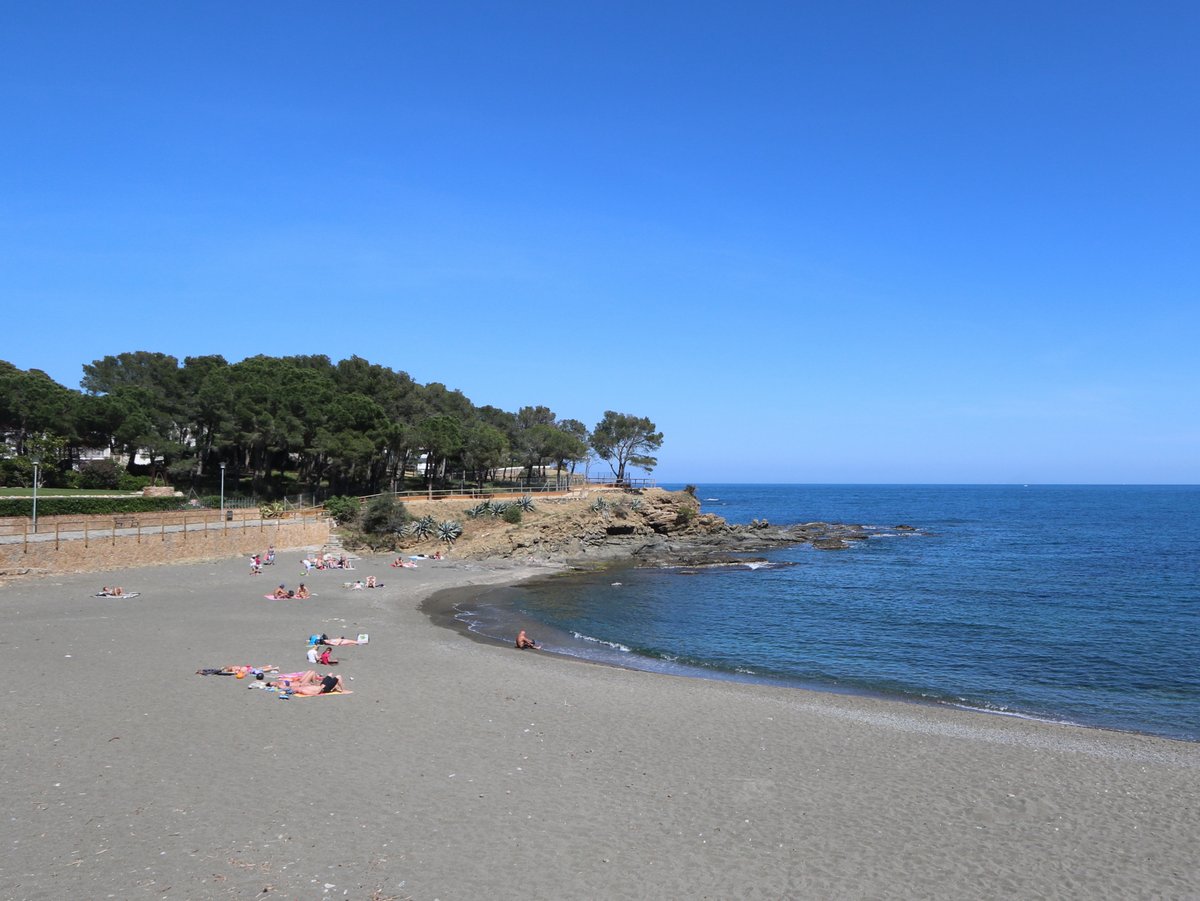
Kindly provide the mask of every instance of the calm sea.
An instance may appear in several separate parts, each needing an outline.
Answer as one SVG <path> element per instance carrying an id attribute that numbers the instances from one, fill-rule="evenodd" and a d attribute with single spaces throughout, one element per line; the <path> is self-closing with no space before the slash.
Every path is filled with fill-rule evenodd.
<path id="1" fill-rule="evenodd" d="M 1200 486 L 862 486 L 698 484 L 702 508 L 737 524 L 764 518 L 777 525 L 818 520 L 868 525 L 873 536 L 845 551 L 819 551 L 803 546 L 768 552 L 768 564 L 708 569 L 625 569 L 584 576 L 575 574 L 490 592 L 461 606 L 458 618 L 476 632 L 507 641 L 522 627 L 556 652 L 647 670 L 905 698 L 1016 715 L 1200 741 Z M 914 526 L 917 532 L 895 531 L 897 524 Z"/>

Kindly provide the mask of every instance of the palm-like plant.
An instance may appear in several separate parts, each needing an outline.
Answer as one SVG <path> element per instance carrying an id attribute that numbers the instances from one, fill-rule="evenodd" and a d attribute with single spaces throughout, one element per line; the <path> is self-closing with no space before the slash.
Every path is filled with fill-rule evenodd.
<path id="1" fill-rule="evenodd" d="M 524 495 L 514 503 L 524 512 L 532 512 L 535 508 L 534 499 L 529 495 Z"/>
<path id="2" fill-rule="evenodd" d="M 513 506 L 511 502 L 502 502 L 491 503 L 491 516 L 498 518 L 502 518 L 505 512 Z"/>
<path id="3" fill-rule="evenodd" d="M 492 513 L 492 503 L 486 500 L 464 511 L 469 518 L 473 519 L 488 515 Z"/>

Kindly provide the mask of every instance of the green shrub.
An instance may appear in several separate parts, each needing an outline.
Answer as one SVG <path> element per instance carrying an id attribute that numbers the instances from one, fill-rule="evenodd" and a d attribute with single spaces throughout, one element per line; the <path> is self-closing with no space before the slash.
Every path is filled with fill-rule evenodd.
<path id="1" fill-rule="evenodd" d="M 49 471 L 44 483 L 45 487 L 50 487 L 64 489 L 78 489 L 80 486 L 80 473 L 70 468 L 62 470 L 56 468 Z"/>
<path id="2" fill-rule="evenodd" d="M 523 512 L 519 506 L 512 505 L 506 508 L 502 514 L 503 521 L 510 524 L 518 524 L 522 522 L 523 516 Z"/>
<path id="3" fill-rule="evenodd" d="M 0 460 L 0 486 L 7 487 L 28 487 L 32 485 L 33 468 L 27 457 L 15 457 L 15 458 Z"/>
<path id="4" fill-rule="evenodd" d="M 358 519 L 360 512 L 360 503 L 355 497 L 335 496 L 327 499 L 324 504 L 324 508 L 327 514 L 334 518 L 340 524 L 346 524 L 354 522 Z"/>
<path id="5" fill-rule="evenodd" d="M 149 476 L 137 476 L 121 471 L 116 488 L 125 491 L 139 491 L 150 484 L 151 480 Z"/>
<path id="6" fill-rule="evenodd" d="M 394 533 L 407 524 L 411 517 L 403 503 L 397 501 L 394 495 L 381 495 L 371 500 L 362 511 L 360 518 L 360 524 L 363 531 L 368 534 L 383 534 Z"/>

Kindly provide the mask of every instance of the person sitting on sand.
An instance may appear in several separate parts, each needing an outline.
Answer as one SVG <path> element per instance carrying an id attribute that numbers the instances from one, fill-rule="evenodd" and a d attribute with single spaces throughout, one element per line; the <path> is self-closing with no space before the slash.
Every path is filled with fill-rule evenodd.
<path id="1" fill-rule="evenodd" d="M 285 599 L 289 597 L 289 593 L 284 584 L 281 583 L 273 593 L 274 598 L 279 599 Z"/>
<path id="2" fill-rule="evenodd" d="M 319 651 L 318 646 L 314 644 L 309 647 L 306 653 L 307 660 L 310 664 L 315 665 L 318 663 L 319 657 Z"/>
<path id="3" fill-rule="evenodd" d="M 541 646 L 537 644 L 534 640 L 528 637 L 525 630 L 521 630 L 515 640 L 515 647 L 518 649 L 540 649 Z"/>
<path id="4" fill-rule="evenodd" d="M 305 599 L 310 597 L 310 593 L 304 583 L 300 583 L 297 590 L 295 592 L 295 598 L 300 599 Z"/>
<path id="5" fill-rule="evenodd" d="M 383 587 L 378 584 L 375 576 L 369 576 L 366 582 L 366 588 L 371 589 L 379 587 Z"/>
<path id="6" fill-rule="evenodd" d="M 319 664 L 325 666 L 338 665 L 339 661 L 331 658 L 332 651 L 331 647 L 325 647 L 318 659 Z"/>
<path id="7" fill-rule="evenodd" d="M 363 590 L 364 585 L 361 579 L 355 581 L 352 586 L 352 590 Z"/>

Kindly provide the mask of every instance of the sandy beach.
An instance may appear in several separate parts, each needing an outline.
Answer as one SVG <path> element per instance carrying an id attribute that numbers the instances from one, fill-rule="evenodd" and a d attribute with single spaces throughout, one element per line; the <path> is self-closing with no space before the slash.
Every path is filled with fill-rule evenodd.
<path id="1" fill-rule="evenodd" d="M 0 588 L 4 657 L 9 667 L 4 706 L 0 898 L 14 899 L 111 898 L 477 899 L 1086 898 L 1197 898 L 1200 884 L 1200 745 L 916 705 L 626 671 L 475 642 L 433 623 L 418 607 L 436 591 L 524 579 L 546 571 L 533 566 L 444 560 L 395 571 L 383 557 L 360 560 L 356 573 L 318 572 L 305 579 L 317 596 L 305 601 L 266 601 L 273 586 L 300 582 L 300 552 L 284 552 L 262 576 L 249 576 L 245 559 L 14 581 Z M 371 636 L 367 646 L 336 649 L 351 695 L 285 701 L 231 677 L 195 676 L 196 669 L 243 662 L 306 670 L 305 639 L 311 632 Z M 139 599 L 98 599 L 90 595 L 116 579 Z M 373 574 L 386 584 L 375 591 L 346 591 L 343 581 Z"/>

